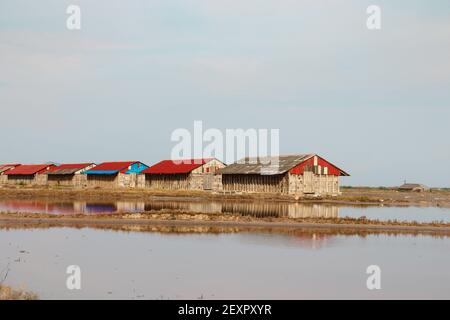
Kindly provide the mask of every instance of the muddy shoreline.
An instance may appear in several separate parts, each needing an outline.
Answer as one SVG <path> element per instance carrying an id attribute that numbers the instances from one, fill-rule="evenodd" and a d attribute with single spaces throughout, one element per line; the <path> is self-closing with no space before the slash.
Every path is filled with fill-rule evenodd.
<path id="1" fill-rule="evenodd" d="M 174 230 L 179 229 L 188 232 L 197 232 L 194 230 L 204 230 L 220 233 L 243 231 L 249 231 L 253 232 L 264 231 L 282 232 L 300 230 L 317 230 L 317 232 L 332 230 L 339 233 L 385 233 L 428 234 L 450 236 L 450 223 L 421 223 L 413 222 L 409 223 L 397 221 L 383 221 L 363 219 L 340 218 L 332 219 L 324 219 L 304 218 L 300 219 L 278 218 L 253 218 L 248 216 L 186 213 L 160 213 L 145 212 L 147 213 L 123 214 L 83 215 L 69 215 L 25 214 L 21 213 L 11 214 L 0 214 L 0 228 L 6 229 L 13 228 L 33 228 L 62 227 L 116 229 L 132 231 L 156 231 L 165 227 Z"/>
<path id="2" fill-rule="evenodd" d="M 21 228 L 60 227 L 126 229 L 151 230 L 155 228 L 187 230 L 208 230 L 212 232 L 228 232 L 228 230 L 249 230 L 253 231 L 274 230 L 278 232 L 289 230 L 331 230 L 335 232 L 358 233 L 397 233 L 450 235 L 450 223 L 436 222 L 422 223 L 391 220 L 385 221 L 349 218 L 309 218 L 253 217 L 249 216 L 211 213 L 186 212 L 170 210 L 164 210 L 156 212 L 147 211 L 132 214 L 120 212 L 90 215 L 82 214 L 57 215 L 34 213 L 0 213 L 0 228 Z M 344 189 L 342 195 L 335 198 L 295 199 L 278 195 L 226 195 L 203 192 L 164 192 L 130 189 L 121 190 L 87 189 L 80 190 L 61 188 L 33 188 L 17 187 L 15 188 L 0 188 L 0 199 L 16 199 L 66 201 L 80 200 L 105 202 L 123 200 L 147 201 L 158 200 L 197 201 L 201 202 L 214 201 L 247 201 L 252 202 L 259 201 L 300 203 L 309 204 L 331 204 L 339 206 L 397 206 L 406 207 L 410 206 L 433 207 L 450 207 L 450 191 L 437 191 L 421 193 L 365 188 Z"/>
<path id="3" fill-rule="evenodd" d="M 58 187 L 51 188 L 47 187 L 6 187 L 0 188 L 0 199 L 49 199 L 61 201 L 68 200 L 93 200 L 100 201 L 127 200 L 140 200 L 144 201 L 168 199 L 175 199 L 178 201 L 206 201 L 210 200 L 219 201 L 270 201 L 300 203 L 319 203 L 326 204 L 326 203 L 345 206 L 350 205 L 377 206 L 381 205 L 392 206 L 408 206 L 437 207 L 450 208 L 450 191 L 446 190 L 434 190 L 430 192 L 401 192 L 391 189 L 367 188 L 344 188 L 341 195 L 336 197 L 320 198 L 308 198 L 294 199 L 293 197 L 276 194 L 216 194 L 204 191 L 158 191 L 134 189 L 77 189 Z"/>

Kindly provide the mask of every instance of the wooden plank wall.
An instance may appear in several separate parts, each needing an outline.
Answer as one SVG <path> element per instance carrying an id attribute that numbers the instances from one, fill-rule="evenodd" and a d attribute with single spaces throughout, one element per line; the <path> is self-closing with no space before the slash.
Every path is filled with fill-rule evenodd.
<path id="1" fill-rule="evenodd" d="M 47 175 L 47 185 L 52 186 L 73 186 L 73 183 L 74 175 Z"/>
<path id="2" fill-rule="evenodd" d="M 7 178 L 6 183 L 12 185 L 34 185 L 35 183 L 35 175 L 8 175 Z"/>
<path id="3" fill-rule="evenodd" d="M 115 188 L 118 186 L 117 181 L 117 175 L 87 175 L 87 183 L 88 187 L 101 188 L 107 188 L 105 189 L 111 188 Z"/>
<path id="4" fill-rule="evenodd" d="M 238 191 L 252 193 L 288 193 L 289 191 L 288 181 L 287 174 L 279 175 L 264 175 L 242 174 L 227 174 L 222 176 L 222 181 L 223 191 Z"/>
<path id="5" fill-rule="evenodd" d="M 310 174 L 310 179 L 304 179 L 303 175 L 299 175 L 286 173 L 282 175 L 268 175 L 224 174 L 221 178 L 221 188 L 218 187 L 219 180 L 217 180 L 214 189 L 216 191 L 254 193 L 271 193 L 286 194 L 302 196 L 306 194 L 327 196 L 332 195 L 334 196 L 339 194 L 339 177 L 332 175 L 318 175 Z"/>
<path id="6" fill-rule="evenodd" d="M 145 183 L 145 187 L 157 190 L 189 190 L 189 174 L 146 174 Z"/>

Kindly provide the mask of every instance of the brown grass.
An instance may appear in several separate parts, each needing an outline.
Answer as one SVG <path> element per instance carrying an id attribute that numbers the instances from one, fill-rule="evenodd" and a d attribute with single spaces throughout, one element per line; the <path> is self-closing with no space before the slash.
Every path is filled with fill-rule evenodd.
<path id="1" fill-rule="evenodd" d="M 125 200 L 135 200 L 144 201 L 162 197 L 191 200 L 197 199 L 227 201 L 225 200 L 272 201 L 281 201 L 315 203 L 356 204 L 361 204 L 365 205 L 374 204 L 381 204 L 395 206 L 402 206 L 406 205 L 423 206 L 450 207 L 450 192 L 447 190 L 434 190 L 431 192 L 400 192 L 394 189 L 386 188 L 372 188 L 362 187 L 342 188 L 342 195 L 335 197 L 308 197 L 297 199 L 289 195 L 275 194 L 217 194 L 207 191 L 172 191 L 137 189 L 74 189 L 69 187 L 65 188 L 45 187 L 13 186 L 7 187 L 0 187 L 0 199 L 6 199 L 10 198 L 19 199 L 48 199 L 69 200 L 100 200 L 104 201 Z"/>
<path id="2" fill-rule="evenodd" d="M 38 298 L 37 294 L 23 290 L 24 289 L 13 289 L 9 287 L 4 285 L 0 285 L 0 300 L 37 300 Z"/>
<path id="3" fill-rule="evenodd" d="M 287 217 L 255 217 L 250 215 L 211 213 L 189 212 L 166 209 L 165 210 L 147 211 L 132 213 L 126 213 L 122 212 L 114 213 L 98 213 L 94 215 L 84 214 L 76 214 L 60 215 L 36 213 L 6 213 L 0 212 L 0 219 L 15 219 L 25 221 L 30 218 L 35 219 L 50 219 L 54 221 L 62 220 L 81 219 L 88 221 L 100 221 L 105 219 L 124 220 L 183 220 L 208 221 L 262 222 L 293 223 L 299 222 L 302 223 L 331 224 L 377 225 L 386 226 L 401 226 L 434 227 L 441 227 L 450 228 L 450 223 L 443 221 L 420 222 L 414 221 L 405 221 L 393 219 L 387 220 L 369 219 L 365 217 L 354 218 L 348 217 L 317 218 L 315 217 L 295 218 Z"/>
<path id="4" fill-rule="evenodd" d="M 295 218 L 275 217 L 257 218 L 249 216 L 226 214 L 208 214 L 202 213 L 161 211 L 156 212 L 148 211 L 134 214 L 123 213 L 111 214 L 85 215 L 81 214 L 73 215 L 59 215 L 12 213 L 0 213 L 0 229 L 47 228 L 60 227 L 114 229 L 128 231 L 156 231 L 164 229 L 168 232 L 189 233 L 206 232 L 210 233 L 223 232 L 237 232 L 244 229 L 251 232 L 274 229 L 282 232 L 284 228 L 288 230 L 315 229 L 332 229 L 336 232 L 349 231 L 356 233 L 378 233 L 429 234 L 433 235 L 450 236 L 450 223 L 438 221 L 423 223 L 413 221 L 407 222 L 395 220 L 381 221 L 362 217 L 357 219 L 344 217 L 340 218 Z"/>

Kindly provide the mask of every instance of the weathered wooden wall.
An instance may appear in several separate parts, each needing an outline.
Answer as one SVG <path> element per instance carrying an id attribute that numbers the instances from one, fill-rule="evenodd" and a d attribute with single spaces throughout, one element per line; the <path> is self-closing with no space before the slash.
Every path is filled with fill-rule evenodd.
<path id="1" fill-rule="evenodd" d="M 214 174 L 208 173 L 201 173 L 203 174 L 195 173 L 191 173 L 189 177 L 189 190 L 212 190 L 214 181 Z"/>
<path id="2" fill-rule="evenodd" d="M 47 180 L 47 185 L 52 186 L 65 186 L 70 187 L 68 186 L 73 186 L 74 175 L 48 175 Z"/>
<path id="3" fill-rule="evenodd" d="M 223 191 L 241 192 L 250 193 L 289 193 L 289 183 L 287 174 L 275 175 L 267 175 L 245 174 L 227 174 L 222 176 L 222 187 Z"/>
<path id="4" fill-rule="evenodd" d="M 189 190 L 189 180 L 190 182 L 189 174 L 145 174 L 145 187 L 155 190 Z"/>
<path id="5" fill-rule="evenodd" d="M 110 175 L 87 175 L 87 187 L 94 188 L 103 188 L 107 189 L 124 188 L 142 188 L 144 185 L 144 178 L 140 174 L 132 173 L 128 174 L 122 173 Z"/>
<path id="6" fill-rule="evenodd" d="M 142 179 L 141 177 L 140 179 L 140 174 L 134 173 L 125 174 L 123 173 L 118 173 L 117 187 L 126 188 L 133 188 L 142 187 L 141 183 Z"/>
<path id="7" fill-rule="evenodd" d="M 138 174 L 126 174 L 120 173 L 115 175 L 88 175 L 84 174 L 62 175 L 49 175 L 45 174 L 31 175 L 18 175 L 16 176 L 0 175 L 0 184 L 5 185 L 37 185 L 54 187 L 55 186 L 62 186 L 78 188 L 103 188 L 107 189 L 120 188 L 145 188 L 145 176 Z"/>
<path id="8" fill-rule="evenodd" d="M 43 174 L 37 174 L 35 175 L 4 175 L 0 176 L 3 177 L 1 181 L 3 185 L 31 185 L 36 186 L 38 185 L 43 186 L 47 184 L 47 175 Z"/>
<path id="9" fill-rule="evenodd" d="M 47 185 L 47 175 L 45 174 L 36 174 L 34 179 L 35 181 L 35 185 L 43 186 Z"/>
<path id="10" fill-rule="evenodd" d="M 106 189 L 110 188 L 114 188 L 118 186 L 118 177 L 117 173 L 112 175 L 87 175 L 87 186 L 90 188 L 106 188 Z"/>
<path id="11" fill-rule="evenodd" d="M 145 188 L 156 190 L 212 190 L 214 185 L 214 174 L 208 173 L 195 173 L 193 172 L 189 174 L 145 174 Z"/>
<path id="12" fill-rule="evenodd" d="M 305 172 L 303 175 L 287 173 L 280 175 L 264 175 L 242 174 L 226 174 L 215 177 L 213 190 L 216 192 L 233 192 L 256 193 L 267 193 L 288 194 L 294 196 L 314 195 L 331 196 L 335 196 L 339 194 L 339 177 L 334 175 L 318 175 L 311 172 Z"/>
<path id="13" fill-rule="evenodd" d="M 67 187 L 84 188 L 88 186 L 88 178 L 86 174 L 74 174 L 70 175 L 47 175 L 47 185 L 50 186 L 62 186 Z"/>
<path id="14" fill-rule="evenodd" d="M 212 190 L 215 192 L 222 192 L 223 190 L 222 175 L 220 174 L 215 174 L 213 178 L 213 186 Z"/>
<path id="15" fill-rule="evenodd" d="M 86 188 L 88 185 L 88 178 L 86 174 L 75 174 L 73 178 L 73 186 L 76 188 Z"/>
<path id="16" fill-rule="evenodd" d="M 305 172 L 304 175 L 300 175 L 292 174 L 289 175 L 290 185 L 290 194 L 299 195 L 304 195 L 308 194 L 326 196 L 335 196 L 339 194 L 339 177 L 334 175 L 319 175 L 313 174 L 309 172 Z M 307 178 L 308 174 L 311 177 Z"/>

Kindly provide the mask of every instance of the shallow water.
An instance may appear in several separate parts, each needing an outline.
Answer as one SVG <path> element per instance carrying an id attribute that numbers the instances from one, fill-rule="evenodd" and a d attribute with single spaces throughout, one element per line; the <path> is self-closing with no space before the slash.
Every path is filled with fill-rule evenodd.
<path id="1" fill-rule="evenodd" d="M 59 298 L 68 299 L 92 298 L 109 299 L 194 299 L 202 297 L 206 299 L 244 299 L 359 298 L 363 299 L 396 298 L 450 298 L 450 239 L 427 236 L 390 236 L 386 235 L 350 236 L 310 233 L 290 235 L 266 233 L 192 234 L 171 234 L 63 228 L 50 229 L 0 230 L 0 270 L 10 265 L 6 284 L 16 287 L 22 286 L 37 293 L 41 299 Z M 368 290 L 366 286 L 366 267 L 376 264 L 381 268 L 381 290 Z M 67 290 L 66 285 L 68 265 L 78 265 L 81 269 L 81 290 Z"/>
<path id="2" fill-rule="evenodd" d="M 85 214 L 147 211 L 154 210 L 175 210 L 187 212 L 214 213 L 225 213 L 248 215 L 256 217 L 283 217 L 300 218 L 305 217 L 328 218 L 347 217 L 358 218 L 364 216 L 370 219 L 389 220 L 395 219 L 405 221 L 431 222 L 436 221 L 450 222 L 450 209 L 446 208 L 428 207 L 373 207 L 339 206 L 327 204 L 312 204 L 281 202 L 249 201 L 201 201 L 168 199 L 164 200 L 154 200 L 145 202 L 139 201 L 89 202 L 84 201 L 62 202 L 39 200 L 9 200 L 0 200 L 0 212 L 17 212 L 63 214 L 83 213 Z"/>

